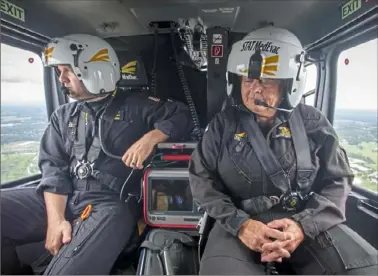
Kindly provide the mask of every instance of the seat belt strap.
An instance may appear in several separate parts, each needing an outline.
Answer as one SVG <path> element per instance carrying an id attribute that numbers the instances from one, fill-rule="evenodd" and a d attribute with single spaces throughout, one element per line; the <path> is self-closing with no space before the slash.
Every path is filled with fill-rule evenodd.
<path id="1" fill-rule="evenodd" d="M 243 112 L 240 117 L 243 128 L 247 133 L 249 143 L 250 142 L 261 165 L 275 186 L 283 193 L 290 189 L 291 189 L 289 177 L 287 176 L 270 147 L 268 146 L 267 141 L 262 134 L 260 129 L 257 124 L 253 115 Z"/>
<path id="2" fill-rule="evenodd" d="M 80 110 L 79 115 L 74 117 L 70 124 L 76 126 L 76 130 L 72 132 L 77 132 L 77 139 L 74 140 L 74 154 L 76 159 L 80 161 L 85 160 L 91 163 L 98 159 L 98 157 L 101 151 L 101 145 L 99 137 L 98 128 L 96 124 L 95 120 L 93 124 L 93 140 L 87 154 L 86 143 L 86 126 L 88 123 L 88 113 Z M 109 124 L 108 128 L 110 129 L 114 121 L 114 118 L 122 105 L 123 105 L 126 97 L 126 93 L 121 93 L 119 96 L 113 95 L 105 107 L 103 113 L 99 116 L 101 120 L 103 117 L 109 120 Z"/>
<path id="3" fill-rule="evenodd" d="M 296 155 L 297 167 L 297 184 L 301 192 L 305 193 L 309 192 L 311 185 L 311 177 L 314 172 L 311 160 L 310 148 L 306 131 L 301 113 L 298 107 L 293 110 L 293 111 L 289 119 L 289 125 L 292 133 L 292 137 L 295 151 Z"/>
<path id="4" fill-rule="evenodd" d="M 88 122 L 88 117 L 87 113 L 80 110 L 74 120 L 78 121 L 77 122 L 76 124 L 77 128 L 76 130 L 77 132 L 77 136 L 75 140 L 74 139 L 73 151 L 75 156 L 78 161 L 81 161 L 85 159 L 86 151 L 86 126 Z"/>
<path id="5" fill-rule="evenodd" d="M 124 103 L 125 98 L 127 97 L 127 93 L 122 93 L 116 97 L 118 91 L 115 91 L 111 97 L 111 98 L 100 111 L 94 116 L 92 134 L 91 138 L 93 138 L 90 147 L 87 152 L 87 139 L 86 135 L 88 122 L 88 113 L 82 110 L 86 108 L 91 109 L 83 104 L 79 105 L 78 111 L 70 122 L 69 125 L 71 133 L 77 134 L 74 140 L 73 153 L 76 159 L 71 164 L 72 173 L 80 179 L 87 179 L 90 175 L 98 179 L 102 173 L 95 170 L 95 162 L 98 158 L 102 149 L 99 134 L 101 138 L 105 137 L 97 131 L 102 119 L 104 116 L 110 119 L 108 127 L 110 129 L 114 121 L 114 118 L 121 107 Z"/>
<path id="6" fill-rule="evenodd" d="M 79 109 L 79 107 L 76 107 L 75 111 L 70 115 L 70 119 L 71 118 L 68 125 L 69 133 L 71 136 L 74 141 L 77 137 L 77 132 L 79 117 L 78 113 L 80 112 Z"/>
<path id="7" fill-rule="evenodd" d="M 87 160 L 90 163 L 94 163 L 98 158 L 102 149 L 101 146 L 99 138 L 97 133 L 96 131 L 95 137 L 94 135 L 93 141 L 91 145 L 89 151 L 88 149 Z"/>
<path id="8" fill-rule="evenodd" d="M 244 129 L 247 133 L 249 142 L 250 142 L 259 160 L 261 165 L 271 180 L 274 185 L 284 193 L 291 188 L 290 179 L 283 169 L 261 132 L 252 114 L 243 113 L 241 116 L 241 121 Z M 311 186 L 310 180 L 314 170 L 312 168 L 310 150 L 308 139 L 301 114 L 299 108 L 295 108 L 291 114 L 289 120 L 289 125 L 291 129 L 297 165 L 297 184 L 301 193 L 308 193 Z"/>

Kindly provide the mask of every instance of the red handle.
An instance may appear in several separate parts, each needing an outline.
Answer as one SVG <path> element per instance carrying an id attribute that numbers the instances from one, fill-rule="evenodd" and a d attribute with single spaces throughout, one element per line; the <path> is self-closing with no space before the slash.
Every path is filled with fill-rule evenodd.
<path id="1" fill-rule="evenodd" d="M 167 161 L 189 161 L 191 157 L 191 155 L 185 154 L 163 154 L 161 158 L 162 160 Z"/>

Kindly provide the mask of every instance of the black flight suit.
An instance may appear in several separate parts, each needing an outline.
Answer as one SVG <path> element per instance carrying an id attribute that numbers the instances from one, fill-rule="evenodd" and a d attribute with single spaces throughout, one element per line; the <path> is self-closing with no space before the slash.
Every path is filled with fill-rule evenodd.
<path id="1" fill-rule="evenodd" d="M 231 107 L 217 114 L 205 131 L 203 139 L 194 152 L 189 167 L 190 183 L 194 199 L 208 212 L 209 216 L 215 219 L 215 223 L 210 232 L 201 261 L 200 275 L 217 274 L 243 275 L 264 274 L 264 267 L 260 261 L 260 254 L 250 250 L 239 240 L 238 233 L 241 225 L 249 218 L 265 223 L 282 218 L 290 218 L 300 223 L 305 233 L 305 241 L 298 247 L 289 260 L 290 265 L 297 274 L 357 274 L 362 273 L 377 274 L 377 251 L 358 235 L 342 223 L 345 221 L 345 204 L 353 178 L 345 153 L 339 145 L 338 139 L 332 126 L 322 113 L 314 108 L 300 104 L 297 108 L 300 108 L 309 141 L 312 163 L 317 173 L 311 189 L 316 193 L 309 199 L 305 208 L 296 213 L 284 211 L 278 204 L 270 209 L 256 214 L 248 213 L 240 207 L 240 201 L 259 196 L 281 196 L 280 190 L 274 186 L 263 170 L 252 147 L 248 141 L 239 119 L 241 112 L 247 112 L 240 107 Z M 290 175 L 291 183 L 295 183 L 296 167 L 296 159 L 291 137 L 278 126 L 289 126 L 283 118 L 276 117 L 274 126 L 270 129 L 261 130 L 286 173 Z"/>
<path id="2" fill-rule="evenodd" d="M 46 238 L 47 220 L 43 196 L 43 191 L 63 195 L 68 195 L 68 201 L 66 211 L 66 219 L 73 223 L 72 238 L 70 243 L 63 246 L 57 255 L 53 258 L 45 272 L 47 274 L 108 274 L 118 256 L 129 241 L 136 226 L 139 209 L 135 200 L 130 200 L 128 205 L 119 199 L 121 187 L 131 170 L 120 160 L 111 158 L 101 152 L 95 166 L 96 169 L 117 180 L 112 182 L 107 178 L 98 180 L 80 181 L 70 174 L 70 163 L 76 160 L 73 155 L 73 140 L 69 126 L 71 118 L 78 112 L 80 106 L 92 116 L 88 121 L 87 138 L 91 140 L 93 128 L 93 119 L 104 104 L 110 96 L 100 102 L 82 105 L 77 102 L 66 104 L 60 107 L 52 114 L 50 122 L 45 132 L 40 145 L 39 164 L 42 174 L 42 179 L 37 188 L 2 190 L 1 202 L 2 273 L 12 273 L 11 269 L 17 265 L 17 257 L 15 247 L 23 244 L 42 241 Z M 184 104 L 170 101 L 161 101 L 142 93 L 132 93 L 126 99 L 109 130 L 109 121 L 103 122 L 106 137 L 105 144 L 109 152 L 115 155 L 122 156 L 130 146 L 148 132 L 154 129 L 158 129 L 169 136 L 171 140 L 182 138 L 188 134 L 192 127 L 188 109 Z M 130 181 L 127 192 L 140 193 L 140 182 L 142 171 L 136 171 Z M 80 215 L 89 203 L 93 206 L 92 214 L 81 223 Z"/>

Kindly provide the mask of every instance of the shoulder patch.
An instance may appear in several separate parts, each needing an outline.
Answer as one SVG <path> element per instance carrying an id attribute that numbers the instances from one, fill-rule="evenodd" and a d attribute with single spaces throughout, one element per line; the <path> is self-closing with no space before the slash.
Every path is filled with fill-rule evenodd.
<path id="1" fill-rule="evenodd" d="M 160 99 L 155 97 L 149 96 L 148 99 L 149 99 L 156 102 L 160 102 Z"/>

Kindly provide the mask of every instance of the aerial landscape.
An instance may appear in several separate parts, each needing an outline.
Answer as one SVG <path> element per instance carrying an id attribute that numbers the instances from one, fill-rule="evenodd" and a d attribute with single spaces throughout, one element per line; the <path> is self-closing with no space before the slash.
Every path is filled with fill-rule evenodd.
<path id="1" fill-rule="evenodd" d="M 20 105 L 12 105 L 2 104 L 1 109 L 1 183 L 40 173 L 37 163 L 40 140 L 47 125 L 48 121 L 46 107 L 43 105 L 24 106 Z"/>
<path id="2" fill-rule="evenodd" d="M 355 176 L 354 183 L 356 185 L 364 187 L 376 193 L 377 193 L 378 183 L 378 177 L 377 173 L 378 169 L 378 161 L 377 118 L 377 111 L 355 110 L 336 110 L 334 126 L 340 140 L 341 144 L 347 152 L 350 165 Z"/>

